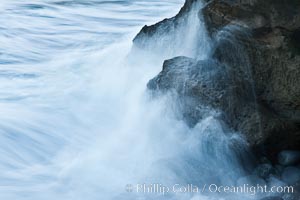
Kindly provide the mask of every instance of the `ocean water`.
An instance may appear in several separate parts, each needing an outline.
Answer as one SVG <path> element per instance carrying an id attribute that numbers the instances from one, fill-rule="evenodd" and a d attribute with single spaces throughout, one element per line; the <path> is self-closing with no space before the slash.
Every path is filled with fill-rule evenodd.
<path id="1" fill-rule="evenodd" d="M 7 200 L 53 200 L 72 199 L 76 200 L 145 199 L 191 199 L 195 200 L 222 199 L 218 194 L 187 192 L 171 192 L 167 194 L 136 191 L 136 184 L 187 185 L 192 184 L 201 187 L 207 184 L 234 184 L 237 179 L 245 174 L 238 157 L 246 152 L 246 145 L 237 134 L 225 132 L 221 122 L 216 119 L 217 112 L 213 111 L 194 128 L 190 128 L 184 124 L 176 112 L 176 102 L 169 93 L 155 98 L 147 91 L 146 83 L 160 72 L 163 60 L 180 54 L 204 59 L 208 54 L 209 46 L 204 26 L 199 25 L 198 12 L 192 12 L 187 24 L 182 24 L 180 30 L 171 37 L 176 39 L 171 46 L 159 46 L 162 53 L 148 53 L 132 47 L 132 39 L 145 24 L 149 25 L 176 14 L 183 4 L 184 0 L 126 0 L 122 1 L 80 0 L 37 0 L 33 1 L 17 0 L 1 0 L 0 5 L 0 138 L 0 198 Z M 185 45 L 179 39 L 187 35 L 192 36 Z M 164 44 L 162 40 L 170 39 L 171 35 L 156 39 L 158 44 Z M 199 49 L 191 48 L 192 44 L 200 45 Z M 229 199 L 241 199 L 234 196 Z"/>

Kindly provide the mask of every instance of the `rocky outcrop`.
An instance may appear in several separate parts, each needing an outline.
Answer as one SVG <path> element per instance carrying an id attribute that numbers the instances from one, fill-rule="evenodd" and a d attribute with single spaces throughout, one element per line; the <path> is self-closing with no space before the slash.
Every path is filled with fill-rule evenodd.
<path id="1" fill-rule="evenodd" d="M 295 0 L 283 1 L 239 1 L 228 3 L 230 1 L 211 1 L 204 9 L 205 18 L 211 34 L 215 33 L 219 30 L 223 29 L 228 24 L 234 24 L 241 27 L 245 27 L 252 34 L 248 41 L 243 41 L 249 57 L 255 82 L 257 93 L 261 100 L 267 102 L 280 116 L 292 119 L 293 120 L 300 121 L 300 81 L 299 77 L 300 69 L 299 45 L 300 33 L 300 2 Z M 222 50 L 225 51 L 226 49 L 223 45 Z"/>
<path id="2" fill-rule="evenodd" d="M 300 149 L 300 143 L 300 11 L 300 2 L 296 0 L 283 1 L 279 0 L 208 0 L 203 9 L 198 12 L 203 13 L 207 29 L 214 43 L 211 59 L 198 61 L 194 58 L 177 57 L 164 62 L 162 72 L 148 83 L 148 88 L 155 91 L 172 92 L 177 93 L 183 118 L 190 126 L 195 125 L 206 113 L 210 108 L 219 111 L 221 117 L 231 128 L 244 134 L 255 151 L 260 155 L 264 154 L 270 158 L 275 160 L 277 153 L 284 149 Z M 148 42 L 164 34 L 170 34 L 176 30 L 178 23 L 184 21 L 186 15 L 197 0 L 188 0 L 177 16 L 163 21 L 153 26 L 145 26 L 134 40 L 135 45 L 143 49 Z"/>
<path id="3" fill-rule="evenodd" d="M 297 0 L 289 0 L 285 1 L 277 0 L 213 0 L 209 2 L 203 10 L 209 32 L 217 31 L 221 28 L 229 24 L 234 24 L 252 29 L 253 30 L 265 29 L 270 28 L 281 27 L 291 31 L 300 28 L 300 21 L 299 10 L 300 2 Z"/>
<path id="4" fill-rule="evenodd" d="M 247 79 L 243 76 L 235 77 L 235 74 L 226 66 L 213 59 L 209 60 L 202 60 L 198 61 L 195 59 L 184 57 L 177 57 L 164 62 L 162 72 L 148 83 L 148 88 L 152 90 L 157 90 L 165 92 L 169 91 L 177 94 L 180 106 L 180 111 L 183 115 L 183 119 L 191 126 L 194 126 L 197 122 L 208 114 L 212 114 L 209 111 L 213 109 L 218 113 L 223 120 L 235 128 L 239 129 L 248 118 L 255 118 L 259 119 L 255 108 L 256 106 L 254 97 L 252 91 L 252 79 Z M 256 124 L 254 131 L 259 131 Z M 239 87 L 235 87 L 238 82 Z"/>
<path id="5" fill-rule="evenodd" d="M 148 48 L 149 46 L 153 46 L 153 43 L 155 43 L 156 38 L 161 38 L 165 36 L 166 35 L 174 35 L 179 26 L 187 20 L 187 16 L 192 7 L 193 4 L 199 0 L 186 0 L 185 4 L 184 5 L 176 16 L 171 18 L 167 18 L 153 25 L 149 26 L 145 25 L 135 38 L 133 40 L 134 44 L 139 47 L 142 48 Z M 173 41 L 168 41 L 166 42 L 170 43 Z"/>
<path id="6" fill-rule="evenodd" d="M 268 0 L 222 1 L 215 0 L 209 2 L 203 10 L 207 27 L 211 36 L 216 39 L 216 50 L 213 56 L 218 61 L 235 69 L 242 69 L 245 65 L 249 65 L 249 73 L 252 77 L 256 100 L 260 117 L 261 129 L 261 133 L 249 131 L 253 124 L 249 122 L 245 128 L 247 134 L 250 142 L 268 155 L 276 154 L 280 149 L 296 149 L 300 148 L 300 80 L 300 53 L 299 49 L 300 27 L 300 2 L 295 0 L 281 1 L 277 0 L 273 1 Z M 236 46 L 237 42 L 242 47 L 238 50 L 232 51 L 232 46 Z M 256 134 L 255 140 L 250 139 Z M 242 56 L 238 51 L 243 51 Z M 245 31 L 248 34 L 240 34 Z M 244 58 L 246 62 L 240 61 Z M 233 52 L 236 56 L 232 57 Z M 237 73 L 238 76 L 243 74 Z M 234 40 L 230 39 L 232 36 Z"/>
<path id="7" fill-rule="evenodd" d="M 142 49 L 148 52 L 154 52 L 165 58 L 170 58 L 176 56 L 188 56 L 195 57 L 199 48 L 203 43 L 208 44 L 208 41 L 204 42 L 197 39 L 204 33 L 200 31 L 204 25 L 203 20 L 199 21 L 198 15 L 199 11 L 202 6 L 202 2 L 198 0 L 187 0 L 184 5 L 179 12 L 175 17 L 165 19 L 158 23 L 150 26 L 145 25 L 142 29 L 134 39 L 134 43 L 133 48 L 137 48 L 140 50 Z M 202 44 L 198 44 L 201 42 Z"/>

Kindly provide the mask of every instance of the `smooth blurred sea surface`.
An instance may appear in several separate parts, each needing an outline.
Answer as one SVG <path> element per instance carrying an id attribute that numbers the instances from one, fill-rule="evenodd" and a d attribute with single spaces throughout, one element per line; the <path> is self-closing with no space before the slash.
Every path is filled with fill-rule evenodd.
<path id="1" fill-rule="evenodd" d="M 183 4 L 184 0 L 135 0 L 119 1 L 109 0 L 105 1 L 99 0 L 1 0 L 0 5 L 0 130 L 0 196 L 9 199 L 19 199 L 9 195 L 21 195 L 17 192 L 40 190 L 63 180 L 57 180 L 79 155 L 82 149 L 87 150 L 100 137 L 105 141 L 105 135 L 113 135 L 117 126 L 121 130 L 128 105 L 132 99 L 123 97 L 137 85 L 141 91 L 145 91 L 147 79 L 151 76 L 144 77 L 142 82 L 127 81 L 136 77 L 131 71 L 122 70 L 117 62 L 125 57 L 130 50 L 131 40 L 145 24 L 149 25 L 167 17 L 171 17 L 175 15 Z M 89 151 L 97 151 L 100 147 L 105 149 L 105 143 Z M 36 198 L 27 194 L 20 196 L 32 199 Z M 153 75 L 160 69 L 158 64 Z M 137 74 L 144 73 L 137 68 Z"/>
<path id="2" fill-rule="evenodd" d="M 1 65 L 30 64 L 34 64 L 53 59 L 57 56 L 72 51 L 78 51 L 87 52 L 101 49 L 115 42 L 120 42 L 122 36 L 135 33 L 144 25 L 153 23 L 165 17 L 171 17 L 178 11 L 184 0 L 165 0 L 161 1 L 155 0 L 130 0 L 126 1 L 76 0 L 57 1 L 53 0 L 36 0 L 31 2 L 22 0 L 2 0 L 0 4 L 1 19 L 0 20 L 0 35 L 1 47 L 0 51 L 1 55 L 0 60 Z"/>

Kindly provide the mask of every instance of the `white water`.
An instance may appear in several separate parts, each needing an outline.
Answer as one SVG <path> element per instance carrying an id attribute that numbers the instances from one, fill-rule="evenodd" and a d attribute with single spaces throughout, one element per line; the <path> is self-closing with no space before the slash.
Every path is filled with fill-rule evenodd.
<path id="1" fill-rule="evenodd" d="M 126 193 L 125 188 L 126 184 L 157 183 L 172 185 L 176 183 L 201 185 L 212 183 L 233 184 L 244 173 L 234 152 L 244 152 L 242 140 L 236 135 L 224 132 L 222 125 L 213 115 L 203 120 L 193 129 L 188 128 L 173 112 L 177 105 L 168 95 L 153 99 L 147 92 L 146 83 L 161 70 L 162 62 L 166 57 L 131 50 L 131 40 L 144 24 L 151 24 L 164 18 L 174 16 L 183 4 L 183 0 L 143 1 L 56 1 L 52 0 L 28 2 L 28 1 L 7 0 L 0 3 L 1 16 L 0 21 L 0 112 L 0 198 L 7 200 L 28 200 L 68 199 L 80 200 L 139 199 L 208 199 L 221 199 L 216 194 L 170 194 L 166 196 Z M 201 45 L 196 55 L 204 59 L 209 51 L 203 27 L 190 28 L 188 34 Z M 168 56 L 192 55 L 195 49 L 188 46 L 178 51 L 169 50 Z M 189 21 L 188 25 L 197 23 L 197 21 Z M 179 31 L 177 39 L 183 32 Z"/>

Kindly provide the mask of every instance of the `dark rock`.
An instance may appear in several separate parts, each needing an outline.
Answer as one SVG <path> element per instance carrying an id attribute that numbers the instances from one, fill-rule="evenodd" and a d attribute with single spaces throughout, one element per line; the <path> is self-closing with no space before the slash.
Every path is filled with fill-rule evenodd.
<path id="1" fill-rule="evenodd" d="M 155 91 L 175 93 L 178 101 L 178 107 L 183 119 L 192 127 L 212 108 L 219 113 L 219 117 L 223 119 L 229 127 L 244 134 L 255 152 L 260 155 L 266 155 L 272 162 L 276 162 L 278 153 L 285 149 L 300 150 L 300 41 L 300 1 L 296 0 L 209 0 L 202 10 L 208 31 L 215 45 L 210 59 L 202 61 L 185 57 L 178 57 L 165 61 L 162 72 L 148 83 L 148 88 Z M 184 33 L 186 26 L 178 26 L 186 23 L 188 14 L 199 0 L 187 0 L 179 14 L 172 18 L 164 20 L 152 26 L 145 26 L 134 40 L 135 46 L 147 49 L 148 44 L 153 46 L 149 49 L 154 50 L 173 47 L 174 41 L 179 42 L 179 48 L 187 43 L 183 33 L 180 37 L 173 37 L 177 32 Z M 164 40 L 156 40 L 163 36 Z"/>
<path id="2" fill-rule="evenodd" d="M 300 135 L 298 122 L 290 117 L 287 118 L 288 113 L 288 109 L 283 109 L 286 114 L 282 115 L 270 105 L 271 101 L 261 100 L 262 96 L 260 93 L 261 88 L 272 86 L 272 87 L 276 84 L 271 83 L 269 74 L 264 77 L 257 77 L 256 71 L 260 70 L 259 75 L 263 75 L 264 74 L 263 70 L 266 70 L 266 66 L 272 71 L 275 63 L 269 64 L 265 64 L 265 59 L 269 56 L 273 56 L 271 50 L 268 55 L 256 55 L 259 49 L 263 49 L 266 47 L 262 47 L 255 46 L 256 42 L 251 35 L 248 34 L 251 30 L 236 26 L 226 26 L 215 37 L 216 41 L 216 45 L 213 57 L 221 63 L 226 65 L 233 75 L 233 77 L 245 77 L 234 84 L 242 90 L 244 87 L 243 81 L 247 81 L 248 83 L 252 83 L 252 95 L 255 99 L 257 112 L 254 112 L 257 117 L 253 118 L 249 116 L 243 120 L 245 122 L 236 127 L 233 125 L 234 128 L 244 133 L 247 137 L 249 142 L 261 152 L 267 152 L 267 155 L 273 155 L 272 159 L 275 160 L 275 157 L 279 150 L 290 148 L 295 149 L 299 148 L 298 144 L 300 144 Z M 300 85 L 296 82 L 292 81 L 296 79 L 289 79 L 289 76 L 285 76 L 283 72 L 278 73 L 274 77 L 275 83 L 281 82 L 279 88 L 283 85 L 290 87 L 291 88 L 281 88 L 282 93 L 287 92 L 291 92 L 284 96 L 278 91 L 277 97 L 281 96 L 280 102 L 284 101 L 284 98 L 296 98 L 289 100 L 295 102 L 299 92 L 296 85 Z M 282 83 L 282 81 L 287 81 L 290 83 Z M 295 111 L 294 107 L 289 109 Z M 252 51 L 256 51 L 255 56 Z M 279 110 L 279 105 L 275 107 Z M 295 61 L 293 65 L 298 64 Z M 271 92 L 273 96 L 275 92 Z M 300 70 L 300 68 L 296 68 L 295 69 Z M 293 74 L 292 70 L 290 73 Z M 249 95 L 247 98 L 250 99 Z"/>
<path id="3" fill-rule="evenodd" d="M 289 0 L 285 1 L 277 0 L 211 0 L 206 6 L 203 10 L 205 16 L 208 29 L 211 32 L 215 32 L 229 24 L 235 24 L 241 26 L 245 26 L 250 28 L 254 30 L 258 30 L 271 27 L 283 27 L 287 29 L 292 30 L 296 29 L 300 27 L 300 15 L 299 11 L 300 5 L 299 1 L 295 0 Z"/>
<path id="4" fill-rule="evenodd" d="M 258 159 L 259 163 L 264 164 L 268 164 L 272 165 L 272 162 L 266 157 L 261 157 Z M 276 167 L 275 166 L 275 168 L 276 168 Z"/>
<path id="5" fill-rule="evenodd" d="M 282 151 L 278 156 L 278 162 L 282 165 L 292 165 L 297 164 L 300 160 L 300 152 L 298 151 Z"/>
<path id="6" fill-rule="evenodd" d="M 282 174 L 282 180 L 288 184 L 291 185 L 293 185 L 300 181 L 300 169 L 299 169 L 295 167 L 288 167 L 286 168 L 285 168 Z"/>
<path id="7" fill-rule="evenodd" d="M 262 164 L 258 166 L 257 166 L 255 170 L 254 169 L 254 174 L 264 179 L 266 179 L 270 177 L 272 175 L 276 175 L 278 174 L 276 169 L 270 164 Z"/>
<path id="8" fill-rule="evenodd" d="M 181 106 L 181 110 L 183 118 L 190 126 L 193 126 L 205 115 L 206 111 L 213 109 L 222 111 L 222 117 L 227 123 L 232 124 L 237 127 L 242 126 L 245 118 L 255 115 L 255 110 L 254 97 L 251 104 L 251 83 L 244 81 L 243 82 L 244 76 L 234 77 L 234 74 L 229 72 L 227 68 L 214 60 L 197 61 L 197 60 L 185 57 L 177 57 L 164 62 L 162 72 L 148 83 L 148 88 L 152 90 L 165 91 L 174 91 L 178 96 Z M 236 87 L 237 84 L 244 85 L 244 88 Z M 238 113 L 242 113 L 244 115 L 239 115 Z"/>
<path id="9" fill-rule="evenodd" d="M 167 18 L 153 25 L 149 26 L 145 25 L 133 40 L 134 46 L 140 49 L 153 51 L 154 52 L 161 51 L 161 49 L 167 49 L 167 51 L 171 51 L 191 45 L 187 39 L 190 35 L 186 35 L 185 40 L 181 40 L 182 35 L 186 34 L 188 28 L 192 26 L 197 27 L 200 23 L 198 17 L 198 11 L 200 8 L 201 0 L 187 0 L 177 15 L 171 18 Z M 191 16 L 192 9 L 196 9 L 196 11 L 193 15 L 193 21 L 196 20 L 196 24 L 190 24 L 189 20 Z M 188 34 L 192 34 L 190 30 Z"/>
<path id="10" fill-rule="evenodd" d="M 257 105 L 259 112 L 261 128 L 259 132 L 253 130 L 257 123 L 250 119 L 246 119 L 246 126 L 239 128 L 246 134 L 249 141 L 259 152 L 264 152 L 275 161 L 277 153 L 281 150 L 286 149 L 300 149 L 300 80 L 300 56 L 299 52 L 300 28 L 300 2 L 295 0 L 282 1 L 260 0 L 212 0 L 207 4 L 203 10 L 207 28 L 210 34 L 216 41 L 216 49 L 213 55 L 220 63 L 236 68 L 244 69 L 240 66 L 248 66 L 248 71 L 252 78 L 255 92 Z M 237 44 L 242 53 L 237 54 L 234 48 L 232 47 Z M 246 59 L 241 63 L 243 57 Z"/>
<path id="11" fill-rule="evenodd" d="M 262 186 L 266 185 L 266 181 L 261 178 L 255 175 L 249 175 L 251 176 L 246 176 L 239 179 L 238 180 L 236 186 L 239 187 L 246 185 L 255 186 L 259 185 Z"/>
<path id="12" fill-rule="evenodd" d="M 167 35 L 175 31 L 176 31 L 176 27 L 180 24 L 181 21 L 185 21 L 188 13 L 191 10 L 194 3 L 201 2 L 198 0 L 186 0 L 186 2 L 177 15 L 171 18 L 167 18 L 153 25 L 149 26 L 145 25 L 142 29 L 133 40 L 134 44 L 139 45 L 144 45 L 143 41 L 141 44 L 141 40 L 146 37 L 147 38 L 146 43 L 149 43 L 148 40 L 153 37 L 164 35 Z"/>
<path id="13" fill-rule="evenodd" d="M 278 172 L 278 173 L 282 174 L 283 170 L 284 170 L 284 166 L 280 165 L 276 165 L 275 167 Z"/>
<path id="14" fill-rule="evenodd" d="M 180 105 L 179 108 L 182 114 L 183 119 L 191 126 L 194 126 L 205 114 L 207 110 L 208 113 L 211 107 L 220 107 L 224 98 L 228 95 L 225 87 L 228 83 L 228 78 L 224 70 L 219 70 L 223 67 L 213 60 L 199 61 L 191 58 L 183 57 L 177 57 L 172 59 L 164 61 L 162 72 L 148 83 L 148 88 L 152 90 L 161 91 L 174 91 L 178 96 L 178 100 Z"/>

